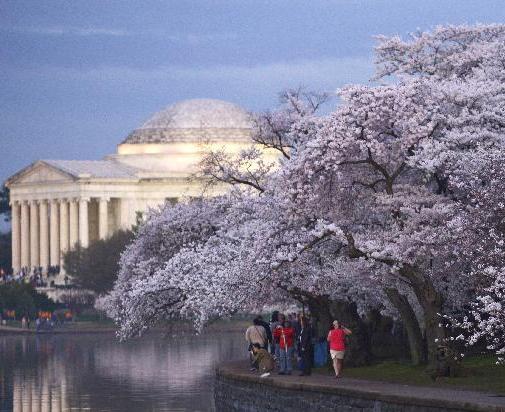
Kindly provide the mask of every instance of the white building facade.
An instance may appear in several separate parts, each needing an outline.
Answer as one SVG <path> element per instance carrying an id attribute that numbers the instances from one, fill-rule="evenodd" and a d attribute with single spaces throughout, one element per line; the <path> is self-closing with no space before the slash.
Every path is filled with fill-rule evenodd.
<path id="1" fill-rule="evenodd" d="M 37 268 L 45 275 L 52 268 L 62 268 L 64 254 L 78 244 L 84 247 L 98 239 L 105 239 L 119 229 L 129 229 L 135 224 L 138 212 L 144 212 L 150 207 L 156 207 L 168 201 L 173 203 L 182 197 L 193 197 L 202 195 L 202 182 L 196 179 L 190 179 L 196 171 L 198 162 L 209 149 L 222 148 L 233 155 L 251 144 L 251 124 L 249 114 L 238 106 L 224 101 L 208 99 L 194 99 L 177 103 L 157 113 L 139 128 L 133 131 L 117 148 L 117 152 L 100 160 L 39 160 L 11 176 L 5 183 L 10 190 L 10 199 L 12 210 L 12 258 L 14 274 L 20 271 L 30 272 Z M 274 158 L 275 153 L 264 153 L 268 157 Z"/>

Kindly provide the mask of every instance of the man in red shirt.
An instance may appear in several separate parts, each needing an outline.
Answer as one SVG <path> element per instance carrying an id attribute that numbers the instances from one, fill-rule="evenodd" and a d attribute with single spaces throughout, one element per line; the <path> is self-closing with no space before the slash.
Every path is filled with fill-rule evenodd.
<path id="1" fill-rule="evenodd" d="M 294 348 L 294 340 L 295 332 L 290 323 L 291 322 L 285 321 L 282 326 L 277 326 L 273 333 L 275 339 L 279 341 L 280 349 L 280 368 L 279 375 L 290 375 L 292 371 L 292 360 Z"/>
<path id="2" fill-rule="evenodd" d="M 343 361 L 345 353 L 345 336 L 353 333 L 342 325 L 336 319 L 333 323 L 333 329 L 329 331 L 327 339 L 329 343 L 330 349 L 330 353 L 332 360 L 336 376 L 338 378 L 340 377 L 343 367 Z"/>

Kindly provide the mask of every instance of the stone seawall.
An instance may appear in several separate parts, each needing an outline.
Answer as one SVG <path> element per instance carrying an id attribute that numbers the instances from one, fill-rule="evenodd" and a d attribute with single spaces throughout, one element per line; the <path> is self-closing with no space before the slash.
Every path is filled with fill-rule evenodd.
<path id="1" fill-rule="evenodd" d="M 262 379 L 257 375 L 249 373 L 245 364 L 231 363 L 217 369 L 215 384 L 215 404 L 217 412 L 300 412 L 311 411 L 324 412 L 329 411 L 364 412 L 368 411 L 379 412 L 439 412 L 486 411 L 501 412 L 505 411 L 505 399 L 484 393 L 434 388 L 429 388 L 343 378 L 338 380 L 328 376 L 313 376 L 305 378 L 295 376 L 285 377 L 274 376 Z"/>

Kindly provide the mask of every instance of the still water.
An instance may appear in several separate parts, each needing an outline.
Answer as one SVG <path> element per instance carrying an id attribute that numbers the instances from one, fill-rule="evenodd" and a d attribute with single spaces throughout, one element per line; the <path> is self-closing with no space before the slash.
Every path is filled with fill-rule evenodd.
<path id="1" fill-rule="evenodd" d="M 242 334 L 226 332 L 222 334 L 214 333 L 201 336 L 164 337 L 153 335 L 125 343 L 118 343 L 114 336 L 106 334 L 35 336 L 0 336 L 0 410 L 20 412 L 101 411 L 213 411 L 213 379 L 215 366 L 221 361 L 244 358 L 244 342 Z"/>

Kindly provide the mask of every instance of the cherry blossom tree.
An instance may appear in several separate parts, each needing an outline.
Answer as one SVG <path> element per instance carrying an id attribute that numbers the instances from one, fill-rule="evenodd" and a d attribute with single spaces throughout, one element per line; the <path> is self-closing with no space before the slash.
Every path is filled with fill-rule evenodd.
<path id="1" fill-rule="evenodd" d="M 406 42 L 397 37 L 391 38 L 381 37 L 377 48 L 378 78 L 394 75 L 404 78 L 427 78 L 439 83 L 446 100 L 452 104 L 453 110 L 446 113 L 447 132 L 437 150 L 430 149 L 432 156 L 421 153 L 424 159 L 419 165 L 435 174 L 442 190 L 463 204 L 468 213 L 463 219 L 466 227 L 472 228 L 462 240 L 460 261 L 469 262 L 465 268 L 478 296 L 472 306 L 471 316 L 463 323 L 466 329 L 474 332 L 467 341 L 474 343 L 480 338 L 487 340 L 489 347 L 501 354 L 498 341 L 503 338 L 503 318 L 495 310 L 504 301 L 501 293 L 503 258 L 503 203 L 501 197 L 503 190 L 503 148 L 505 117 L 504 93 L 505 67 L 505 25 L 477 25 L 437 27 L 432 33 L 416 33 Z"/>
<path id="2" fill-rule="evenodd" d="M 318 92 L 308 91 L 301 87 L 297 89 L 292 89 L 284 91 L 279 95 L 280 106 L 277 110 L 264 112 L 259 114 L 253 114 L 252 118 L 254 125 L 252 138 L 254 142 L 265 148 L 271 148 L 279 151 L 282 155 L 282 159 L 289 160 L 294 151 L 304 142 L 309 140 L 314 126 L 317 121 L 316 116 L 321 107 L 330 101 L 330 94 Z"/>
<path id="3" fill-rule="evenodd" d="M 501 24 L 479 25 L 453 25 L 439 26 L 430 32 L 419 32 L 411 33 L 408 40 L 404 40 L 399 36 L 377 36 L 378 44 L 375 50 L 376 55 L 377 79 L 393 75 L 403 75 L 429 77 L 437 79 L 460 79 L 473 78 L 478 72 L 485 71 L 489 77 L 490 68 L 494 76 L 503 77 L 504 57 L 505 26 Z"/>
<path id="4" fill-rule="evenodd" d="M 381 284 L 385 294 L 401 313 L 408 329 L 420 339 L 419 325 L 410 325 L 416 318 L 406 296 L 410 294 L 416 297 L 424 312 L 424 327 L 429 342 L 443 337 L 444 332 L 438 325 L 437 313 L 442 312 L 443 298 L 435 286 L 432 277 L 436 277 L 436 263 L 447 259 L 451 252 L 443 245 L 455 243 L 455 232 L 447 228 L 459 218 L 459 209 L 442 195 L 438 195 L 429 188 L 424 171 L 417 171 L 410 161 L 418 147 L 439 133 L 439 108 L 433 99 L 429 85 L 421 81 L 404 84 L 371 88 L 358 86 L 342 90 L 341 97 L 345 103 L 322 123 L 315 140 L 311 141 L 282 172 L 285 180 L 286 195 L 292 203 L 292 214 L 312 215 L 336 225 L 341 244 L 340 249 L 350 259 L 365 259 L 375 262 L 375 280 Z M 422 343 L 411 341 L 417 347 L 416 357 L 423 361 Z M 401 293 L 398 289 L 404 289 L 408 285 L 407 292 Z"/>
<path id="5" fill-rule="evenodd" d="M 502 53 L 501 26 L 468 28 L 440 28 L 433 35 L 427 34 L 414 39 L 411 44 L 400 44 L 400 39 L 384 40 L 378 50 L 381 64 L 387 68 L 381 75 L 402 74 L 403 80 L 390 86 L 368 88 L 359 86 L 346 89 L 340 94 L 347 104 L 335 112 L 308 147 L 300 152 L 298 158 L 285 168 L 288 182 L 299 181 L 293 186 L 287 186 L 295 205 L 294 212 L 312 214 L 338 224 L 346 233 L 349 255 L 375 260 L 393 268 L 397 279 L 414 296 L 422 309 L 421 317 L 427 340 L 429 353 L 433 356 L 437 342 L 445 338 L 445 331 L 439 325 L 438 314 L 451 305 L 466 301 L 475 281 L 465 268 L 464 254 L 460 246 L 473 235 L 462 225 L 465 214 L 465 194 L 454 185 L 458 175 L 464 174 L 469 161 L 482 164 L 485 150 L 503 150 L 503 90 L 499 60 L 494 59 L 494 52 Z M 406 296 L 390 286 L 391 279 L 384 278 L 385 293 L 403 314 L 402 319 L 407 325 L 416 321 Z M 454 32 L 460 33 L 456 43 L 465 40 L 469 47 L 442 52 L 432 61 L 431 49 L 444 50 L 438 43 L 454 36 Z M 443 59 L 461 61 L 459 53 L 466 53 L 471 46 L 473 58 L 480 53 L 470 71 L 453 66 Z M 419 328 L 412 324 L 408 335 L 420 336 Z M 422 59 L 429 61 L 424 65 L 418 63 Z M 434 67 L 425 70 L 427 63 Z"/>
<path id="6" fill-rule="evenodd" d="M 178 317 L 188 297 L 188 293 L 184 289 L 184 284 L 172 277 L 168 280 L 168 285 L 161 289 L 153 289 L 152 280 L 156 273 L 160 270 L 183 248 L 194 248 L 211 237 L 218 229 L 226 210 L 229 206 L 229 200 L 225 198 L 214 198 L 204 202 L 199 200 L 172 205 L 168 205 L 158 210 L 151 210 L 143 224 L 139 228 L 135 240 L 126 248 L 121 257 L 119 274 L 113 290 L 107 297 L 99 301 L 99 306 L 107 310 L 112 318 L 121 326 L 120 336 L 124 338 L 137 335 L 162 319 Z"/>
<path id="7" fill-rule="evenodd" d="M 470 310 L 456 313 L 446 317 L 458 331 L 464 330 L 456 339 L 464 341 L 467 346 L 471 346 L 477 343 L 485 342 L 488 349 L 494 351 L 498 356 L 498 363 L 504 363 L 505 345 L 505 318 L 504 314 L 505 296 L 505 269 L 503 259 L 505 252 L 505 203 L 503 199 L 503 195 L 505 188 L 505 156 L 503 151 L 488 151 L 480 157 L 478 162 L 469 162 L 466 175 L 460 175 L 455 183 L 456 188 L 466 194 L 466 201 L 469 212 L 466 217 L 466 225 L 471 228 L 474 236 L 467 238 L 464 250 L 471 262 L 472 279 L 476 280 L 475 296 L 468 306 Z"/>
<path id="8" fill-rule="evenodd" d="M 457 322 L 457 326 L 464 329 L 468 336 L 460 335 L 460 339 L 466 341 L 467 345 L 472 345 L 482 340 L 486 341 L 487 349 L 494 351 L 498 357 L 497 363 L 501 364 L 505 363 L 505 312 L 504 308 L 505 302 L 505 272 L 502 268 L 499 272 L 494 272 L 494 268 L 487 268 L 486 273 L 494 278 L 493 283 L 488 287 L 483 289 L 472 304 L 468 315 L 464 316 L 462 321 Z"/>
<path id="9" fill-rule="evenodd" d="M 388 82 L 378 86 L 349 86 L 340 91 L 341 104 L 329 116 L 318 116 L 316 112 L 327 96 L 300 92 L 284 94 L 281 109 L 255 117 L 254 146 L 233 158 L 221 151 L 209 153 L 200 164 L 203 175 L 215 184 L 229 183 L 233 188 L 224 196 L 164 207 L 151 213 L 134 242 L 123 255 L 119 280 L 104 303 L 121 327 L 122 337 L 134 336 L 160 320 L 180 315 L 194 320 L 198 328 L 216 317 L 274 302 L 294 299 L 307 304 L 328 321 L 339 311 L 349 313 L 358 321 L 364 312 L 372 308 L 398 315 L 407 329 L 413 362 L 418 363 L 434 359 L 437 343 L 448 336 L 439 314 L 460 312 L 478 295 L 473 308 L 482 315 L 472 329 L 474 336 L 490 335 L 490 349 L 503 350 L 496 342 L 503 334 L 503 321 L 496 310 L 503 299 L 501 254 L 502 238 L 498 181 L 498 170 L 493 168 L 504 149 L 505 98 L 505 26 L 442 26 L 429 33 L 417 33 L 409 40 L 381 37 L 376 51 L 378 78 Z M 279 151 L 279 165 L 264 163 L 259 146 Z"/>

